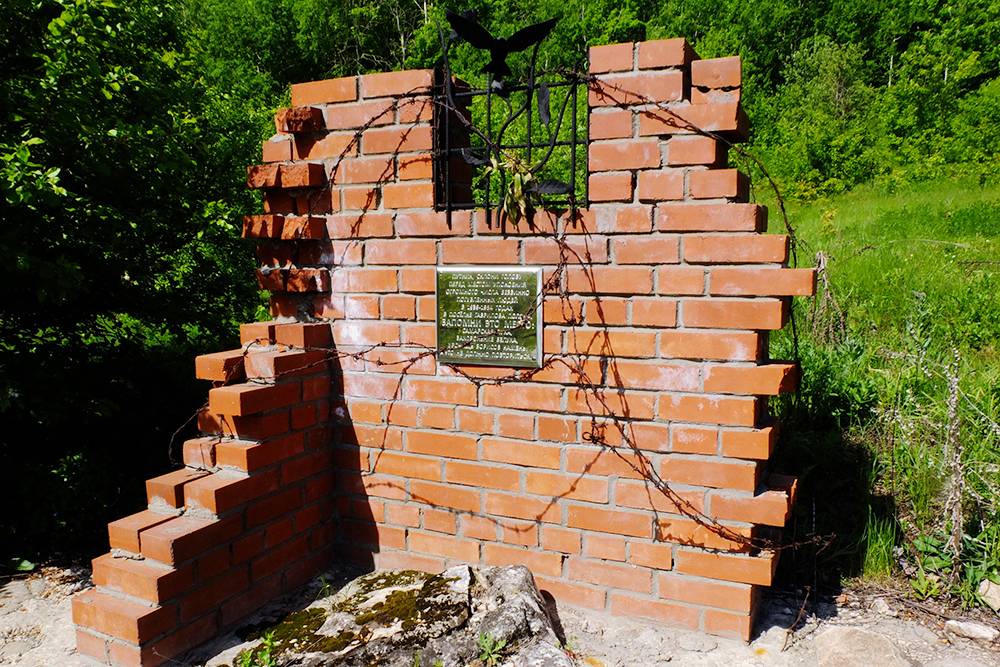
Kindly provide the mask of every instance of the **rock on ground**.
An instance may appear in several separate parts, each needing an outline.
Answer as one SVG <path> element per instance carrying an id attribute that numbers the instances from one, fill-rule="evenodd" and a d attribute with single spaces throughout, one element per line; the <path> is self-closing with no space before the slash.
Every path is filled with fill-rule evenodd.
<path id="1" fill-rule="evenodd" d="M 210 665 L 238 663 L 243 655 L 266 651 L 281 664 L 315 667 L 324 665 L 406 667 L 424 667 L 485 664 L 524 667 L 570 667 L 574 664 L 563 649 L 530 571 L 523 567 L 472 568 L 464 565 L 451 568 L 436 576 L 413 571 L 371 573 L 357 578 L 332 595 L 322 597 L 274 624 L 256 627 L 249 634 L 252 644 L 231 649 L 207 660 Z"/>

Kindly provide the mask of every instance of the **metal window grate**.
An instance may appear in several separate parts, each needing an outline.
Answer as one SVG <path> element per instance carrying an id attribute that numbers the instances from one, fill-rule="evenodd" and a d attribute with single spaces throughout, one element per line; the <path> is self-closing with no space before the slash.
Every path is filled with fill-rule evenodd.
<path id="1" fill-rule="evenodd" d="M 579 69 L 539 72 L 536 68 L 538 44 L 532 51 L 523 83 L 501 82 L 488 75 L 485 87 L 476 88 L 455 77 L 451 71 L 448 55 L 452 42 L 444 44 L 435 89 L 435 148 L 434 175 L 437 191 L 437 207 L 450 213 L 456 210 L 483 208 L 489 225 L 504 228 L 511 216 L 502 214 L 504 207 L 514 205 L 514 181 L 520 173 L 530 184 L 520 200 L 529 204 L 531 209 L 574 209 L 587 204 L 587 143 L 589 135 L 589 117 L 587 103 L 587 78 Z"/>

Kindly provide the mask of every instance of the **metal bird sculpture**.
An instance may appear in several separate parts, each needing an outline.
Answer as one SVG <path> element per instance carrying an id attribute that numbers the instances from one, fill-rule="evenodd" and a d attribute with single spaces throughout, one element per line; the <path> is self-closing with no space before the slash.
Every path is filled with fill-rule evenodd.
<path id="1" fill-rule="evenodd" d="M 448 10 L 446 17 L 454 33 L 476 48 L 490 51 L 491 60 L 482 68 L 482 72 L 491 74 L 494 80 L 499 82 L 512 72 L 506 62 L 506 58 L 509 54 L 527 49 L 542 41 L 552 30 L 558 20 L 552 19 L 525 27 L 506 38 L 495 38 L 475 20 L 474 15 L 464 16 Z"/>

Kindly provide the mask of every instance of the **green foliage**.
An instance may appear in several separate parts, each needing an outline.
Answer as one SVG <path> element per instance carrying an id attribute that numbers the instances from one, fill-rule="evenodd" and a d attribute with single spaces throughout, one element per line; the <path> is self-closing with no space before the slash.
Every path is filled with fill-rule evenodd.
<path id="1" fill-rule="evenodd" d="M 819 550 L 811 560 L 800 554 L 795 566 L 876 578 L 898 573 L 900 559 L 912 573 L 911 587 L 918 598 L 947 596 L 967 606 L 975 604 L 978 583 L 1000 573 L 998 508 L 1000 504 L 1000 375 L 996 342 L 1000 337 L 1000 304 L 995 295 L 1000 212 L 1000 189 L 965 178 L 888 190 L 870 185 L 790 211 L 801 238 L 828 257 L 827 277 L 846 316 L 848 328 L 840 337 L 826 337 L 818 305 L 800 303 L 795 310 L 803 375 L 801 394 L 777 403 L 786 430 L 779 454 L 783 467 L 801 474 L 802 488 L 796 531 L 805 525 L 835 537 L 832 547 Z M 948 456 L 949 398 L 948 366 L 956 363 L 959 380 L 955 414 L 961 457 L 957 472 Z M 962 480 L 962 525 L 955 529 L 945 508 L 955 474 Z M 772 339 L 772 356 L 785 359 L 793 354 L 791 335 L 786 330 Z M 957 555 L 948 541 L 954 533 L 961 538 Z"/>
<path id="2" fill-rule="evenodd" d="M 507 645 L 507 639 L 498 640 L 487 633 L 479 635 L 477 642 L 480 651 L 479 660 L 488 667 L 493 667 L 502 660 L 503 652 Z"/>
<path id="3" fill-rule="evenodd" d="M 267 632 L 263 636 L 259 645 L 251 649 L 241 652 L 237 657 L 236 662 L 239 667 L 275 667 L 279 664 L 274 654 L 275 644 L 273 632 Z"/>

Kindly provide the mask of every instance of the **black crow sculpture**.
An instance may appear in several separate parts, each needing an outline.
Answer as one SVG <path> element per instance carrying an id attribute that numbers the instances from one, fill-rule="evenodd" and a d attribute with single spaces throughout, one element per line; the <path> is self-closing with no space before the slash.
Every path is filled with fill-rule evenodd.
<path id="1" fill-rule="evenodd" d="M 531 25 L 516 32 L 508 38 L 495 38 L 471 16 L 464 16 L 448 10 L 446 14 L 447 19 L 454 33 L 476 48 L 490 51 L 491 60 L 482 68 L 482 72 L 491 74 L 494 80 L 499 82 L 512 72 L 506 62 L 506 57 L 511 53 L 527 49 L 542 41 L 551 31 L 558 20 L 552 19 Z"/>

